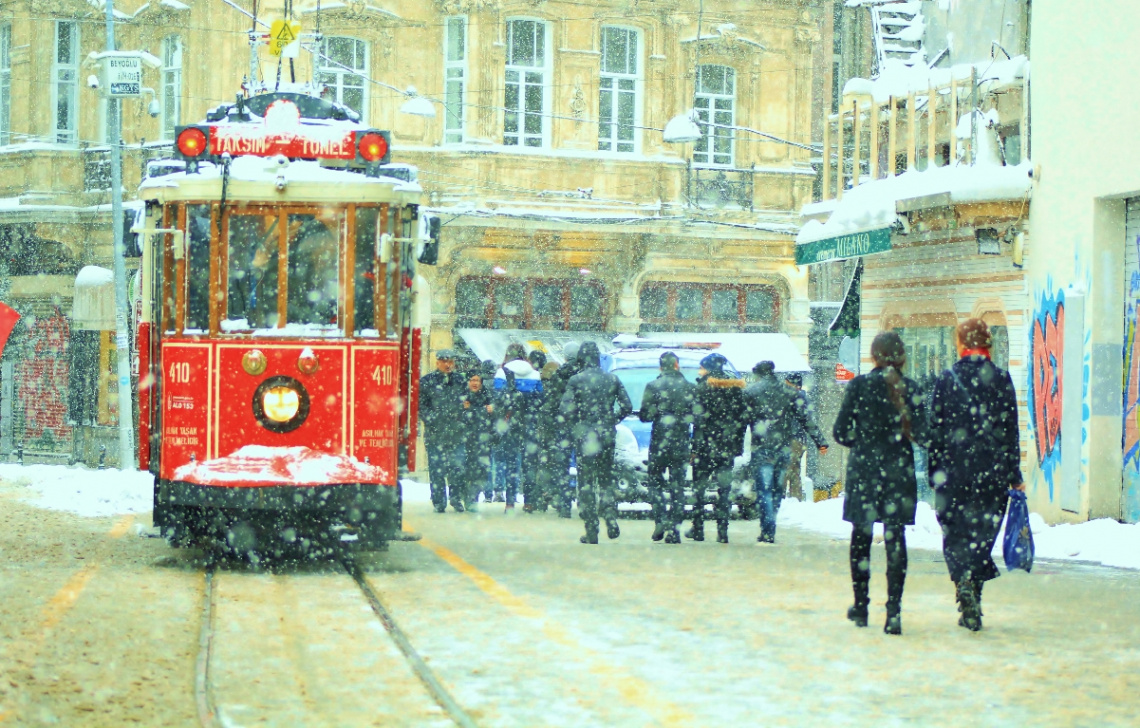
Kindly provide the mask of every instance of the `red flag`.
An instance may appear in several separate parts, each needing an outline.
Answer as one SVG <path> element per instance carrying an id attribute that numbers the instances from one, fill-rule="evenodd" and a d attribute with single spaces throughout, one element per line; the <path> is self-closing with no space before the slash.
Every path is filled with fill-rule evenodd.
<path id="1" fill-rule="evenodd" d="M 0 355 L 1 355 L 11 333 L 21 316 L 15 310 L 1 302 L 0 303 Z"/>

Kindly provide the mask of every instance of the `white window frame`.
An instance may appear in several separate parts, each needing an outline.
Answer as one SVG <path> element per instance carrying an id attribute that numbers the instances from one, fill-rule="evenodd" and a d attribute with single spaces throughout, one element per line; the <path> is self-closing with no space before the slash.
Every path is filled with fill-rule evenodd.
<path id="1" fill-rule="evenodd" d="M 551 24 L 543 19 L 527 17 L 513 17 L 507 19 L 505 32 L 506 42 L 506 61 L 504 75 L 504 106 L 503 145 L 522 148 L 541 149 L 549 148 L 550 143 L 551 75 Z M 542 57 L 536 65 L 523 65 L 512 62 L 514 25 L 517 21 L 535 23 L 542 31 Z M 538 113 L 525 111 L 526 88 L 536 85 L 541 87 L 542 107 Z M 527 115 L 537 115 L 540 121 L 541 131 L 537 133 L 524 131 Z M 517 102 L 513 112 L 506 100 L 512 86 L 516 86 Z M 508 132 L 508 123 L 512 114 L 516 115 L 516 131 Z"/>
<path id="2" fill-rule="evenodd" d="M 468 19 L 465 14 L 446 17 L 444 28 L 444 105 L 443 144 L 462 144 L 465 140 L 465 126 L 466 118 L 465 109 L 467 90 Z M 461 30 L 460 48 L 457 58 L 451 58 L 452 34 L 454 25 L 458 25 Z"/>
<path id="3" fill-rule="evenodd" d="M 735 131 L 730 129 L 715 129 L 706 125 L 711 121 L 719 125 L 736 126 L 736 71 L 733 67 L 720 64 L 702 64 L 698 70 L 697 89 L 695 96 L 695 105 L 702 132 L 702 138 L 693 145 L 693 165 L 703 167 L 733 168 L 735 160 Z M 731 72 L 731 88 L 729 93 L 703 91 L 703 69 L 715 67 L 723 68 Z M 715 152 L 713 148 L 713 137 L 727 138 L 729 142 L 729 150 L 727 154 Z M 716 108 L 723 105 L 727 100 L 728 110 Z M 726 156 L 727 160 L 719 160 L 716 158 Z M 714 112 L 710 120 L 710 112 Z"/>
<path id="4" fill-rule="evenodd" d="M 636 28 L 609 25 L 600 29 L 601 67 L 599 86 L 599 113 L 598 150 L 620 154 L 638 154 L 641 150 L 642 107 L 644 75 L 642 32 Z M 625 72 L 606 71 L 606 31 L 616 31 L 628 34 L 627 38 L 633 42 L 633 57 L 635 65 L 633 73 Z M 633 105 L 632 140 L 618 140 L 618 99 L 623 96 L 631 96 Z M 610 95 L 610 119 L 602 118 L 603 98 Z"/>
<path id="5" fill-rule="evenodd" d="M 168 141 L 173 140 L 175 127 L 181 122 L 182 78 L 182 67 L 183 48 L 181 35 L 173 34 L 162 39 L 161 57 L 163 65 L 161 71 L 161 87 L 162 91 L 161 108 L 160 139 Z"/>
<path id="6" fill-rule="evenodd" d="M 78 143 L 78 102 L 80 43 L 79 22 L 72 20 L 56 20 L 53 29 L 53 59 L 51 84 L 52 104 L 52 139 L 55 143 L 74 145 Z M 59 42 L 61 26 L 70 27 L 72 58 L 69 62 L 60 63 L 59 58 Z M 61 92 L 67 95 L 71 111 L 68 128 L 62 128 L 58 126 Z"/>
<path id="7" fill-rule="evenodd" d="M 11 145 L 11 43 L 12 27 L 11 23 L 2 23 L 0 27 L 0 146 Z"/>
<path id="8" fill-rule="evenodd" d="M 361 89 L 361 108 L 356 110 L 360 115 L 362 122 L 366 123 L 370 101 L 369 86 L 369 74 L 370 45 L 367 41 L 351 36 L 327 36 L 323 39 L 317 62 L 318 80 L 326 85 L 326 89 L 330 92 L 330 100 L 344 105 L 344 89 Z M 354 60 L 358 65 L 341 64 L 333 60 L 328 51 L 329 43 L 335 40 L 348 40 L 354 44 Z M 346 84 L 345 80 L 359 79 L 359 84 Z M 349 66 L 352 70 L 348 70 L 343 66 Z"/>

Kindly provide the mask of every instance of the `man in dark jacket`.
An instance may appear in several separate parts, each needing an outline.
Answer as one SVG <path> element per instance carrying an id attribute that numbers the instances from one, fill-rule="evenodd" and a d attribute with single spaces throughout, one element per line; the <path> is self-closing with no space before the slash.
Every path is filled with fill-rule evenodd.
<path id="1" fill-rule="evenodd" d="M 807 404 L 806 397 L 797 396 L 799 392 L 775 376 L 775 364 L 770 361 L 761 361 L 753 370 L 758 376 L 757 380 L 746 388 L 744 394 L 752 429 L 751 452 L 751 465 L 759 510 L 761 531 L 758 540 L 762 543 L 775 543 L 776 517 L 784 493 L 785 474 L 790 461 L 793 442 L 800 431 L 806 432 L 821 453 L 827 452 L 827 442 Z"/>
<path id="2" fill-rule="evenodd" d="M 480 493 L 487 489 L 487 500 L 492 499 L 489 486 L 494 433 L 494 410 L 492 396 L 489 388 L 485 386 L 480 365 L 476 361 L 463 373 L 466 378 L 466 390 L 460 397 L 460 418 L 458 424 L 464 444 L 464 495 L 466 508 L 471 511 L 476 507 Z"/>
<path id="3" fill-rule="evenodd" d="M 546 492 L 557 510 L 560 517 L 570 518 L 574 491 L 570 478 L 569 469 L 574 446 L 572 433 L 568 421 L 560 412 L 562 398 L 570 379 L 582 370 L 578 359 L 579 343 L 569 342 L 561 348 L 565 361 L 544 384 L 546 396 L 540 411 L 538 427 L 543 459 L 540 470 L 540 488 Z"/>
<path id="4" fill-rule="evenodd" d="M 464 511 L 464 476 L 463 469 L 464 455 L 462 433 L 458 425 L 461 409 L 460 398 L 467 388 L 463 375 L 455 372 L 455 353 L 450 349 L 442 349 L 436 355 L 436 370 L 421 378 L 419 386 L 419 414 L 424 424 L 424 439 L 428 457 L 431 496 L 436 512 L 445 512 L 449 498 L 454 511 Z"/>
<path id="5" fill-rule="evenodd" d="M 671 352 L 666 352 L 660 356 L 660 376 L 646 386 L 639 415 L 641 422 L 652 422 L 648 461 L 648 482 L 650 491 L 655 500 L 655 529 L 651 539 L 672 544 L 681 543 L 677 527 L 684 517 L 684 485 L 690 457 L 690 432 L 695 401 L 695 385 L 687 381 L 679 370 L 678 356 Z"/>
<path id="6" fill-rule="evenodd" d="M 612 489 L 616 434 L 615 426 L 633 412 L 631 401 L 622 383 L 612 374 L 603 371 L 600 367 L 600 355 L 597 345 L 587 341 L 580 348 L 578 358 L 583 370 L 570 379 L 561 400 L 560 411 L 570 425 L 577 451 L 580 514 L 585 524 L 586 534 L 580 539 L 582 543 L 596 544 L 598 540 L 599 500 L 609 539 L 617 538 L 620 534 Z"/>
<path id="7" fill-rule="evenodd" d="M 974 631 L 982 629 L 981 595 L 983 583 L 1000 575 L 991 553 L 1007 507 L 1009 488 L 1024 490 L 1020 461 L 1020 441 L 1016 394 L 1010 374 L 993 364 L 990 358 L 992 339 L 987 325 L 979 319 L 968 319 L 957 327 L 959 361 L 938 377 L 932 390 L 930 412 L 930 468 L 932 484 L 936 491 L 936 512 L 944 535 L 944 558 L 955 587 L 959 610 L 962 614 L 959 625 Z"/>
<path id="8" fill-rule="evenodd" d="M 709 487 L 718 491 L 713 513 L 718 526 L 718 543 L 728 543 L 728 533 L 732 472 L 735 458 L 743 453 L 743 441 L 748 422 L 743 393 L 745 383 L 731 368 L 723 355 L 713 353 L 701 360 L 695 395 L 693 443 L 693 472 L 695 503 L 693 515 L 693 528 L 685 536 L 698 541 L 704 541 L 704 508 Z"/>

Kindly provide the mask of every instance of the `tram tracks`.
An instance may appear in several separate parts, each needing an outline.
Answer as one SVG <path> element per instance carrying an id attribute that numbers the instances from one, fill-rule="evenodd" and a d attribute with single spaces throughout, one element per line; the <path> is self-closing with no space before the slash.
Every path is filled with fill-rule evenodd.
<path id="1" fill-rule="evenodd" d="M 435 704 L 439 706 L 453 723 L 461 728 L 475 728 L 476 724 L 417 651 L 382 599 L 372 587 L 359 564 L 351 556 L 341 558 L 337 563 L 353 581 L 414 675 L 423 686 Z M 211 667 L 217 641 L 216 624 L 218 617 L 218 562 L 210 559 L 205 566 L 198 650 L 195 671 L 195 702 L 200 724 L 205 728 L 220 728 L 224 725 L 217 702 Z"/>

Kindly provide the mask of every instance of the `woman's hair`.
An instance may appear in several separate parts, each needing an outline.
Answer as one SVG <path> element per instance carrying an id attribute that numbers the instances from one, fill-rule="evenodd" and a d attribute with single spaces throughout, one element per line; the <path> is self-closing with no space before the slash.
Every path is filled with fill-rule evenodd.
<path id="1" fill-rule="evenodd" d="M 892 331 L 880 333 L 872 340 L 870 352 L 876 364 L 884 369 L 883 377 L 887 384 L 888 397 L 899 414 L 902 433 L 911 440 L 911 416 L 906 401 L 906 388 L 902 378 L 901 371 L 906 362 L 905 346 L 900 336 Z"/>
<path id="2" fill-rule="evenodd" d="M 992 337 L 987 324 L 982 319 L 970 318 L 960 323 L 957 327 L 956 332 L 958 340 L 964 349 L 990 349 L 992 345 Z"/>
<path id="3" fill-rule="evenodd" d="M 517 360 L 526 360 L 526 348 L 518 342 L 509 344 L 506 350 L 503 362 L 505 364 Z"/>

